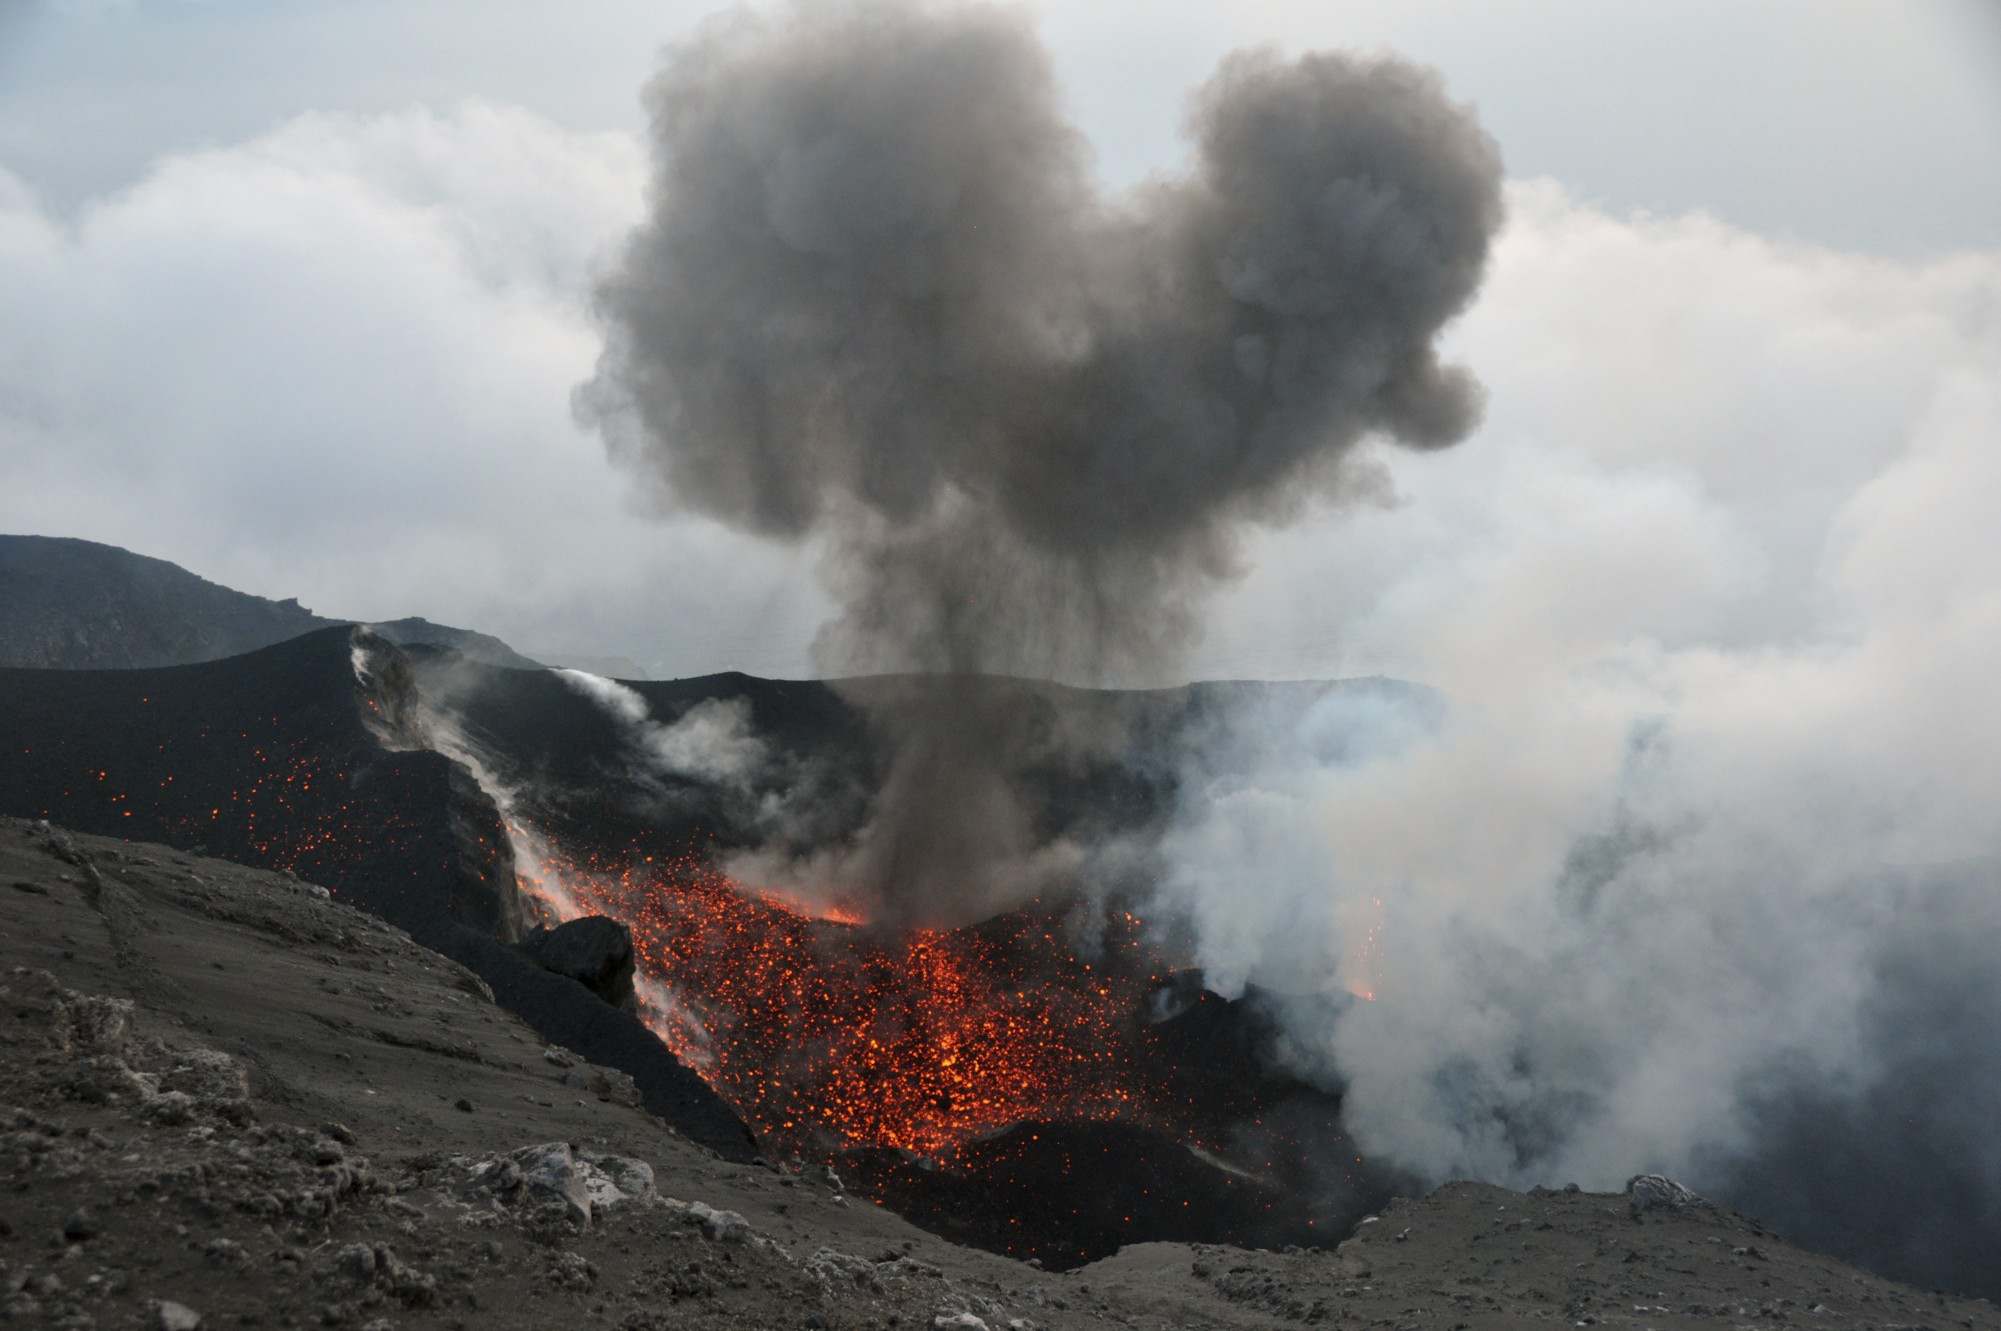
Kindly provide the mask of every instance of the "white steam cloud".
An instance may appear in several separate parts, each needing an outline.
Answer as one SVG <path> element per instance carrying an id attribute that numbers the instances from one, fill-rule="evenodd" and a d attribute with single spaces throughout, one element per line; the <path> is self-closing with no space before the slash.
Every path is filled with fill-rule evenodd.
<path id="1" fill-rule="evenodd" d="M 1358 517 L 1322 558 L 1398 559 L 1351 621 L 1348 659 L 1435 685 L 1444 705 L 1429 711 L 1397 696 L 1334 692 L 1299 718 L 1246 717 L 1191 756 L 1159 905 L 1195 929 L 1201 962 L 1223 988 L 1374 991 L 1334 1023 L 1290 1032 L 1314 1073 L 1345 1084 L 1348 1122 L 1363 1147 L 1427 1176 L 1614 1186 L 1638 1169 L 1661 1169 L 1720 1187 L 1799 1143 L 1800 1104 L 1865 1144 L 1846 1204 L 1860 1210 L 1887 1179 L 1921 1178 L 1917 1270 L 1970 1279 L 1944 1231 L 1976 1236 L 2001 1199 L 2001 1145 L 1952 1106 L 2001 1083 L 1993 1041 L 1959 1039 L 2001 1013 L 2001 711 L 1990 702 L 1992 664 L 2001 658 L 2001 530 L 1990 513 L 2001 475 L 1993 428 L 2001 416 L 2001 255 L 1901 266 L 1770 245 L 1699 218 L 1625 225 L 1528 186 L 1512 202 L 1527 220 L 1502 241 L 1496 299 L 1556 318 L 1516 320 L 1506 336 L 1537 347 L 1550 387 L 1597 410 L 1576 307 L 1627 290 L 1596 336 L 1662 334 L 1663 372 L 1605 399 L 1603 436 L 1538 438 L 1522 428 L 1545 403 L 1496 401 L 1496 447 L 1451 460 L 1461 474 L 1400 468 L 1407 512 Z M 1628 285 L 1578 290 L 1559 278 L 1625 268 Z M 1500 331 L 1474 320 L 1470 354 Z"/>
<path id="2" fill-rule="evenodd" d="M 553 672 L 575 691 L 592 701 L 622 726 L 631 750 L 656 774 L 687 780 L 706 781 L 735 791 L 747 791 L 771 759 L 766 745 L 755 733 L 747 699 L 706 699 L 692 706 L 670 724 L 654 720 L 644 696 L 627 685 L 580 670 L 564 669 Z"/>

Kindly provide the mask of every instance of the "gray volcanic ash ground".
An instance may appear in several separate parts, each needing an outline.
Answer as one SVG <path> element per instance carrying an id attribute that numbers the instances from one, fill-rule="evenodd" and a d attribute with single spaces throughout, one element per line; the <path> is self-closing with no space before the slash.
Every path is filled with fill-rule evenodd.
<path id="1" fill-rule="evenodd" d="M 1656 1194 L 1520 1193 L 1463 1183 L 1390 1206 L 1334 1251 L 1263 1251 L 1150 1243 L 1061 1276 L 939 1241 L 846 1191 L 837 1177 L 722 1160 L 635 1107 L 630 1082 L 549 1045 L 491 1002 L 474 975 L 296 879 L 148 844 L 69 835 L 12 819 L 0 824 L 0 1188 L 0 1316 L 22 1325 L 175 1328 L 247 1326 L 722 1328 L 1197 1328 L 1232 1331 L 1300 1325 L 1395 1327 L 2001 1327 L 1991 1304 L 1930 1295 L 1795 1248 L 1752 1219 L 1709 1205 L 1641 1207 Z"/>

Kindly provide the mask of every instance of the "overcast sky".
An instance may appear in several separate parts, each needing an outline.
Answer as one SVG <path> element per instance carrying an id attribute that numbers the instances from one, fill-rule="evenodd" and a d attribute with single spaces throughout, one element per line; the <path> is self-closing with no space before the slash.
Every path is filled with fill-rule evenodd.
<path id="1" fill-rule="evenodd" d="M 598 352 L 588 286 L 641 208 L 646 170 L 637 93 L 661 49 L 714 8 L 706 3 L 539 4 L 518 0 L 0 0 L 0 530 L 86 536 L 166 557 L 225 583 L 360 618 L 417 614 L 496 632 L 527 652 L 622 654 L 672 674 L 728 668 L 801 675 L 823 606 L 808 553 L 763 546 L 689 518 L 650 514 L 567 405 Z M 1436 66 L 1502 144 L 1512 213 L 1484 294 L 1449 341 L 1490 389 L 1488 424 L 1459 449 L 1390 459 L 1395 507 L 1329 515 L 1248 542 L 1250 576 L 1215 607 L 1193 673 L 1438 672 L 1419 624 L 1554 597 L 1596 637 L 1734 646 L 1830 633 L 1845 613 L 1825 577 L 1857 495 L 1906 456 L 1947 407 L 2001 364 L 2001 21 L 1981 2 L 1392 3 L 1183 5 L 1097 0 L 1036 7 L 1071 108 L 1109 188 L 1179 169 L 1181 99 L 1229 49 L 1252 44 L 1392 50 Z"/>

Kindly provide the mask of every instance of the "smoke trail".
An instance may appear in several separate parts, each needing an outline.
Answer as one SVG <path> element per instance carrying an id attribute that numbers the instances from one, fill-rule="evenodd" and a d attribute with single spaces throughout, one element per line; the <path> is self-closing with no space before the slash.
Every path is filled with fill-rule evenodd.
<path id="1" fill-rule="evenodd" d="M 619 682 L 579 670 L 561 669 L 552 672 L 572 689 L 593 702 L 619 723 L 628 743 L 649 769 L 666 776 L 705 782 L 740 794 L 746 792 L 772 761 L 766 744 L 753 732 L 747 699 L 708 699 L 695 704 L 670 724 L 654 720 L 644 696 Z"/>
<path id="2" fill-rule="evenodd" d="M 1048 61 L 1022 16 L 998 10 L 859 3 L 803 7 L 778 20 L 734 15 L 673 50 L 648 90 L 655 169 L 652 210 L 597 293 L 607 347 L 576 408 L 668 502 L 780 540 L 817 540 L 841 613 L 816 646 L 828 674 L 917 671 L 944 678 L 863 696 L 895 750 L 871 821 L 836 868 L 893 913 L 923 915 L 990 900 L 1001 872 L 1043 850 L 1014 790 L 1020 768 L 1042 757 L 1016 709 L 951 681 L 995 673 L 1093 681 L 1170 672 L 1204 593 L 1236 572 L 1239 533 L 1372 486 L 1349 452 L 1367 434 L 1431 449 L 1462 439 L 1481 411 L 1476 382 L 1438 360 L 1433 339 L 1475 292 L 1501 211 L 1497 149 L 1429 72 L 1395 60 L 1231 55 L 1190 103 L 1194 170 L 1113 201 L 1093 189 L 1084 144 L 1060 115 Z"/>

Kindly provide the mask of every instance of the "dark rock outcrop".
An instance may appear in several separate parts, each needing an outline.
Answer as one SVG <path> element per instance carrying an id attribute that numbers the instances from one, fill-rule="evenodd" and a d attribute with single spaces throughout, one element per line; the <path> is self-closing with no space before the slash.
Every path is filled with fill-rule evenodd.
<path id="1" fill-rule="evenodd" d="M 1651 1211 L 1678 1211 L 1708 1206 L 1706 1199 L 1674 1180 L 1661 1174 L 1641 1174 L 1628 1179 L 1625 1190 L 1631 1215 L 1636 1219 Z"/>
<path id="2" fill-rule="evenodd" d="M 541 969 L 514 948 L 460 926 L 420 940 L 473 971 L 491 987 L 497 1003 L 520 1018 L 544 1040 L 572 1051 L 591 1063 L 623 1072 L 633 1079 L 643 1107 L 728 1160 L 747 1161 L 758 1155 L 757 1142 L 739 1117 L 695 1073 L 679 1061 L 632 1011 L 611 1007 L 573 981 Z"/>
<path id="3" fill-rule="evenodd" d="M 1144 1126 L 1108 1122 L 1030 1122 L 965 1145 L 947 1170 L 885 1150 L 850 1152 L 841 1168 L 862 1192 L 878 1198 L 914 1223 L 955 1242 L 1039 1261 L 1051 1269 L 1069 1269 L 1109 1255 L 1127 1244 L 1154 1242 L 1226 1242 L 1250 1247 L 1321 1246 L 1344 1234 L 1386 1194 L 1357 1192 L 1319 1208 L 1274 1180 L 1253 1176 Z"/>
<path id="4" fill-rule="evenodd" d="M 635 957 L 631 932 L 625 924 L 603 916 L 587 916 L 529 934 L 519 945 L 524 955 L 547 971 L 573 979 L 615 1007 L 630 1009 L 637 1003 L 634 988 Z"/>
<path id="5" fill-rule="evenodd" d="M 457 922 L 504 939 L 518 936 L 522 917 L 508 839 L 497 811 L 462 767 L 436 752 L 385 748 L 372 718 L 392 708 L 393 700 L 355 678 L 352 630 L 341 625 L 221 662 L 143 670 L 95 671 L 0 669 L 0 735 L 7 736 L 9 759 L 0 765 L 0 811 L 100 835 L 158 841 L 261 867 L 290 871 L 417 935 Z"/>

